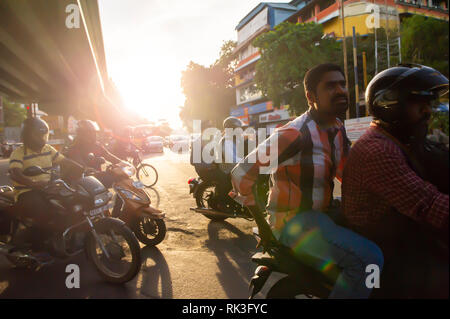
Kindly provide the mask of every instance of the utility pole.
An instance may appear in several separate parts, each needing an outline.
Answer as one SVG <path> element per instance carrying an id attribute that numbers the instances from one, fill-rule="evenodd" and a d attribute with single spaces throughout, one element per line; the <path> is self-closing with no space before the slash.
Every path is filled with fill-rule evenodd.
<path id="1" fill-rule="evenodd" d="M 344 17 L 344 0 L 340 0 L 341 12 L 342 28 L 343 38 L 343 49 L 344 65 L 344 69 L 346 84 L 347 89 L 349 88 L 348 77 L 347 55 L 346 44 L 345 24 Z M 347 109 L 346 116 L 347 120 L 348 119 L 350 118 L 349 109 Z"/>
<path id="2" fill-rule="evenodd" d="M 364 92 L 367 86 L 367 67 L 366 52 L 364 51 L 362 52 L 363 60 L 363 73 L 364 85 L 363 90 Z M 367 114 L 367 108 L 365 103 L 364 112 L 364 116 L 368 115 Z"/>
<path id="3" fill-rule="evenodd" d="M 352 30 L 353 50 L 354 69 L 355 89 L 355 100 L 356 114 L 356 118 L 359 118 L 359 83 L 358 74 L 357 53 L 357 46 L 356 39 L 355 28 L 353 25 Z"/>
<path id="4" fill-rule="evenodd" d="M 399 63 L 403 62 L 402 61 L 401 48 L 401 40 L 400 23 L 400 17 L 399 13 L 398 8 L 396 8 L 397 14 L 397 21 L 398 35 L 398 39 L 399 57 Z"/>
<path id="5" fill-rule="evenodd" d="M 387 51 L 387 68 L 390 68 L 390 53 L 389 36 L 389 31 L 388 33 L 389 26 L 389 22 L 387 0 L 385 0 L 385 15 L 386 27 L 385 31 L 386 33 Z"/>

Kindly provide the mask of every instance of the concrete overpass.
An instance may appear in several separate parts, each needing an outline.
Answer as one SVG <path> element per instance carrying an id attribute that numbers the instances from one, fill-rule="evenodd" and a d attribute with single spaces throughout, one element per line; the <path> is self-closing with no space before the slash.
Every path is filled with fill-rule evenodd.
<path id="1" fill-rule="evenodd" d="M 11 100 L 22 103 L 38 102 L 40 108 L 49 114 L 90 118 L 110 123 L 118 112 L 112 112 L 119 102 L 114 87 L 108 78 L 98 4 L 97 0 L 0 0 L 0 94 L 5 95 Z M 73 9 L 74 3 L 79 9 L 79 28 L 67 28 L 66 21 L 76 22 L 76 13 Z M 104 118 L 106 113 L 110 118 Z"/>

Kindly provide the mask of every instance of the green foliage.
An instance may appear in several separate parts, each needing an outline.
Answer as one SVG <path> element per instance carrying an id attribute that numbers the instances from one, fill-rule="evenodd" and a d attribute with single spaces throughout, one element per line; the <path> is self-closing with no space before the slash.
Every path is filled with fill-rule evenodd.
<path id="1" fill-rule="evenodd" d="M 186 98 L 184 106 L 181 107 L 180 116 L 185 127 L 192 131 L 192 120 L 212 120 L 216 125 L 222 122 L 224 118 L 228 116 L 230 107 L 235 104 L 235 91 L 233 87 L 234 60 L 232 56 L 236 43 L 231 41 L 225 41 L 222 47 L 219 58 L 211 66 L 207 67 L 191 62 L 182 73 L 181 85 Z"/>
<path id="2" fill-rule="evenodd" d="M 448 77 L 449 75 L 449 26 L 448 22 L 422 16 L 415 15 L 402 21 L 401 30 L 402 57 L 404 61 L 422 64 L 433 67 Z"/>
<path id="3" fill-rule="evenodd" d="M 4 122 L 4 126 L 6 127 L 10 127 L 21 126 L 22 122 L 25 120 L 26 116 L 26 111 L 25 109 L 20 107 L 20 104 L 8 101 L 8 100 L 3 97 L 3 102 Z"/>
<path id="4" fill-rule="evenodd" d="M 304 93 L 303 82 L 304 76 L 308 69 L 318 64 L 326 62 L 334 62 L 339 64 L 342 59 L 342 53 L 340 50 L 340 45 L 333 39 L 322 39 L 323 35 L 323 30 L 321 25 L 314 23 L 296 24 L 285 22 L 275 27 L 275 30 L 263 34 L 254 40 L 253 45 L 262 51 L 261 57 L 256 66 L 256 72 L 255 81 L 258 87 L 266 97 L 272 100 L 275 106 L 282 104 L 289 104 L 291 113 L 296 114 L 303 113 L 308 107 Z"/>
<path id="5" fill-rule="evenodd" d="M 431 130 L 436 129 L 441 129 L 443 133 L 444 133 L 448 136 L 450 135 L 449 132 L 449 117 L 448 113 L 440 112 L 433 112 L 431 117 L 430 126 L 429 126 Z"/>

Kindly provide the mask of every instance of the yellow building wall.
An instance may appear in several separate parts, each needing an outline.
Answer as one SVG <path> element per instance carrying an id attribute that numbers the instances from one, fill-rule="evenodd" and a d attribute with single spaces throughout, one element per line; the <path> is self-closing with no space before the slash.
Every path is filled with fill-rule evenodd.
<path id="1" fill-rule="evenodd" d="M 369 29 L 365 20 L 369 17 L 369 13 L 357 16 L 345 17 L 345 23 L 346 35 L 347 37 L 352 36 L 352 27 L 355 26 L 355 32 L 360 35 L 364 34 L 373 33 L 373 29 Z M 336 37 L 343 37 L 342 26 L 342 20 L 337 17 L 333 19 L 322 24 L 323 28 L 325 34 L 334 32 Z M 392 19 L 387 20 L 389 23 L 388 28 L 393 30 L 397 29 L 397 21 Z M 386 20 L 382 16 L 380 19 L 380 27 L 386 28 Z"/>

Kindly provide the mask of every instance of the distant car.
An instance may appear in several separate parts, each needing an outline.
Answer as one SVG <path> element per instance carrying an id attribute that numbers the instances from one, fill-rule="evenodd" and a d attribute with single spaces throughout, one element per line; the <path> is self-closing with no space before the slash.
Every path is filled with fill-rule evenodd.
<path id="1" fill-rule="evenodd" d="M 162 137 L 158 136 L 150 136 L 145 139 L 143 147 L 144 151 L 149 152 L 157 152 L 161 153 L 164 152 L 164 140 Z"/>
<path id="2" fill-rule="evenodd" d="M 189 136 L 179 135 L 173 135 L 169 137 L 169 147 L 172 151 L 177 152 L 189 151 L 190 142 L 190 138 Z"/>

